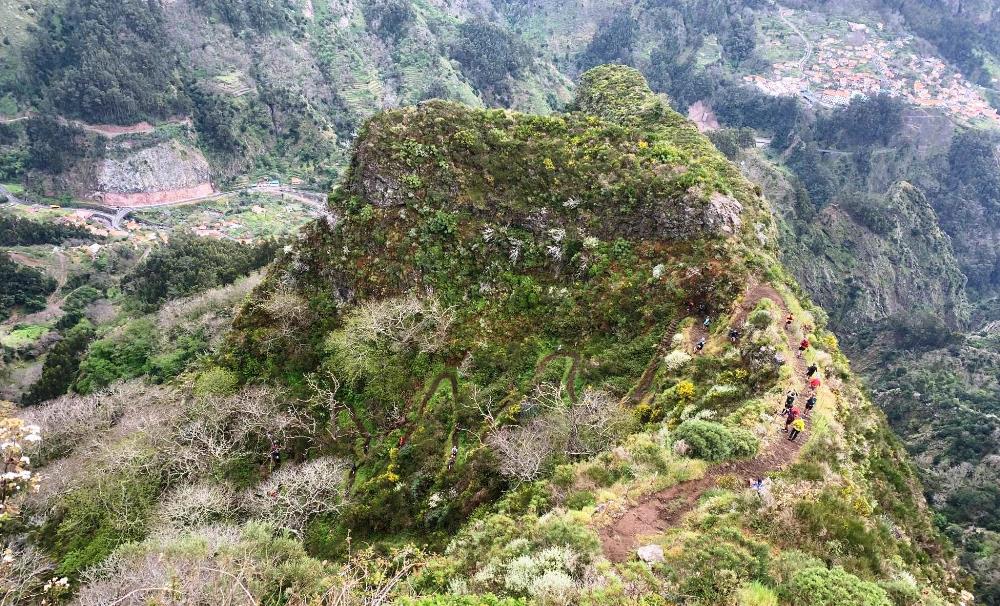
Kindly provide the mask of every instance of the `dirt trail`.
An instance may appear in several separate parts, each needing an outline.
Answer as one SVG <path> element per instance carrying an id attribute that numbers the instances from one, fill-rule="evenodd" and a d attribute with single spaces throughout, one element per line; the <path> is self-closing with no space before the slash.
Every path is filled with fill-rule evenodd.
<path id="1" fill-rule="evenodd" d="M 603 554 L 614 563 L 627 560 L 644 538 L 658 534 L 679 523 L 683 515 L 694 509 L 700 497 L 709 489 L 715 486 L 722 475 L 734 475 L 742 479 L 760 477 L 784 467 L 795 458 L 802 443 L 806 441 L 809 431 L 808 427 L 796 443 L 788 441 L 782 432 L 776 431 L 765 442 L 759 455 L 751 460 L 735 461 L 711 467 L 704 477 L 675 485 L 646 497 L 611 524 L 599 530 Z M 732 325 L 741 325 L 749 313 L 762 298 L 772 299 L 786 315 L 789 311 L 779 293 L 768 284 L 755 284 L 750 288 L 732 321 Z M 802 392 L 804 385 L 805 363 L 803 359 L 792 357 L 795 370 L 790 387 Z M 798 331 L 788 331 L 786 337 L 790 351 L 797 351 L 799 339 Z M 695 341 L 708 335 L 706 329 L 698 321 L 692 336 Z"/>

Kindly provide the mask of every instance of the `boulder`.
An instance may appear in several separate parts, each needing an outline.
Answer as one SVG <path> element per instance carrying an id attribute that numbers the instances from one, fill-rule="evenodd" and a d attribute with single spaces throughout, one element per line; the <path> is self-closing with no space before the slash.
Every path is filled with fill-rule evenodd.
<path id="1" fill-rule="evenodd" d="M 638 558 L 644 562 L 651 564 L 664 562 L 664 553 L 661 546 L 654 544 L 639 547 L 636 551 Z"/>

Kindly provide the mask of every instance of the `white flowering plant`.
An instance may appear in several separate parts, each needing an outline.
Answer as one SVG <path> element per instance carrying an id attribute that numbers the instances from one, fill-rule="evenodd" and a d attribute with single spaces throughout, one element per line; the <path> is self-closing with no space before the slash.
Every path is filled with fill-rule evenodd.
<path id="1" fill-rule="evenodd" d="M 39 426 L 26 423 L 22 419 L 12 416 L 13 405 L 0 401 L 0 456 L 2 456 L 2 468 L 0 468 L 0 522 L 17 513 L 16 497 L 30 489 L 35 481 L 30 467 L 31 461 L 24 451 L 28 446 L 41 441 Z"/>

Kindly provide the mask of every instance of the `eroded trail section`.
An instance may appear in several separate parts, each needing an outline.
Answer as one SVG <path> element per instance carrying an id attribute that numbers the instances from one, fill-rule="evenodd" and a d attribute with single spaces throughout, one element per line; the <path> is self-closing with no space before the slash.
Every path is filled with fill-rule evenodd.
<path id="1" fill-rule="evenodd" d="M 714 487 L 721 476 L 732 475 L 742 478 L 756 478 L 781 469 L 795 459 L 802 443 L 806 441 L 809 431 L 808 427 L 797 442 L 789 442 L 780 431 L 764 443 L 760 454 L 751 460 L 735 461 L 711 467 L 703 478 L 680 483 L 648 496 L 628 510 L 611 524 L 600 529 L 599 534 L 604 555 L 614 563 L 627 560 L 644 538 L 658 534 L 678 524 L 683 516 L 695 508 L 700 497 L 708 490 Z M 732 321 L 733 325 L 742 325 L 750 311 L 763 299 L 770 299 L 787 315 L 788 310 L 780 294 L 768 284 L 756 284 L 749 289 Z M 794 371 L 790 387 L 801 391 L 805 369 L 804 359 L 792 357 Z M 787 331 L 786 338 L 790 352 L 798 349 L 798 331 Z"/>

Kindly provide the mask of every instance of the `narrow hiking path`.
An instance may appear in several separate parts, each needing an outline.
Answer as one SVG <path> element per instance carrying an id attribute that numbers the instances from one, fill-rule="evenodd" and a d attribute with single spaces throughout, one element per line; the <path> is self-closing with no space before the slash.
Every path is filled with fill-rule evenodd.
<path id="1" fill-rule="evenodd" d="M 782 469 L 795 458 L 801 446 L 808 438 L 809 427 L 795 443 L 785 439 L 785 434 L 775 429 L 769 432 L 762 445 L 760 454 L 753 459 L 727 462 L 710 468 L 702 478 L 677 484 L 645 497 L 610 524 L 598 530 L 604 555 L 613 563 L 627 560 L 644 538 L 658 534 L 678 524 L 684 515 L 695 508 L 700 497 L 708 490 L 714 487 L 721 476 L 732 475 L 743 478 L 763 477 L 768 473 Z M 758 283 L 750 287 L 730 323 L 739 327 L 761 299 L 771 299 L 786 314 L 790 313 L 780 294 L 769 284 Z M 784 387 L 802 392 L 805 385 L 806 360 L 792 356 L 794 370 L 790 384 Z M 799 330 L 790 330 L 785 332 L 789 351 L 797 351 L 800 338 Z M 708 332 L 700 321 L 695 324 L 691 333 L 692 343 L 708 336 Z M 781 403 L 776 401 L 775 407 L 780 409 Z"/>

